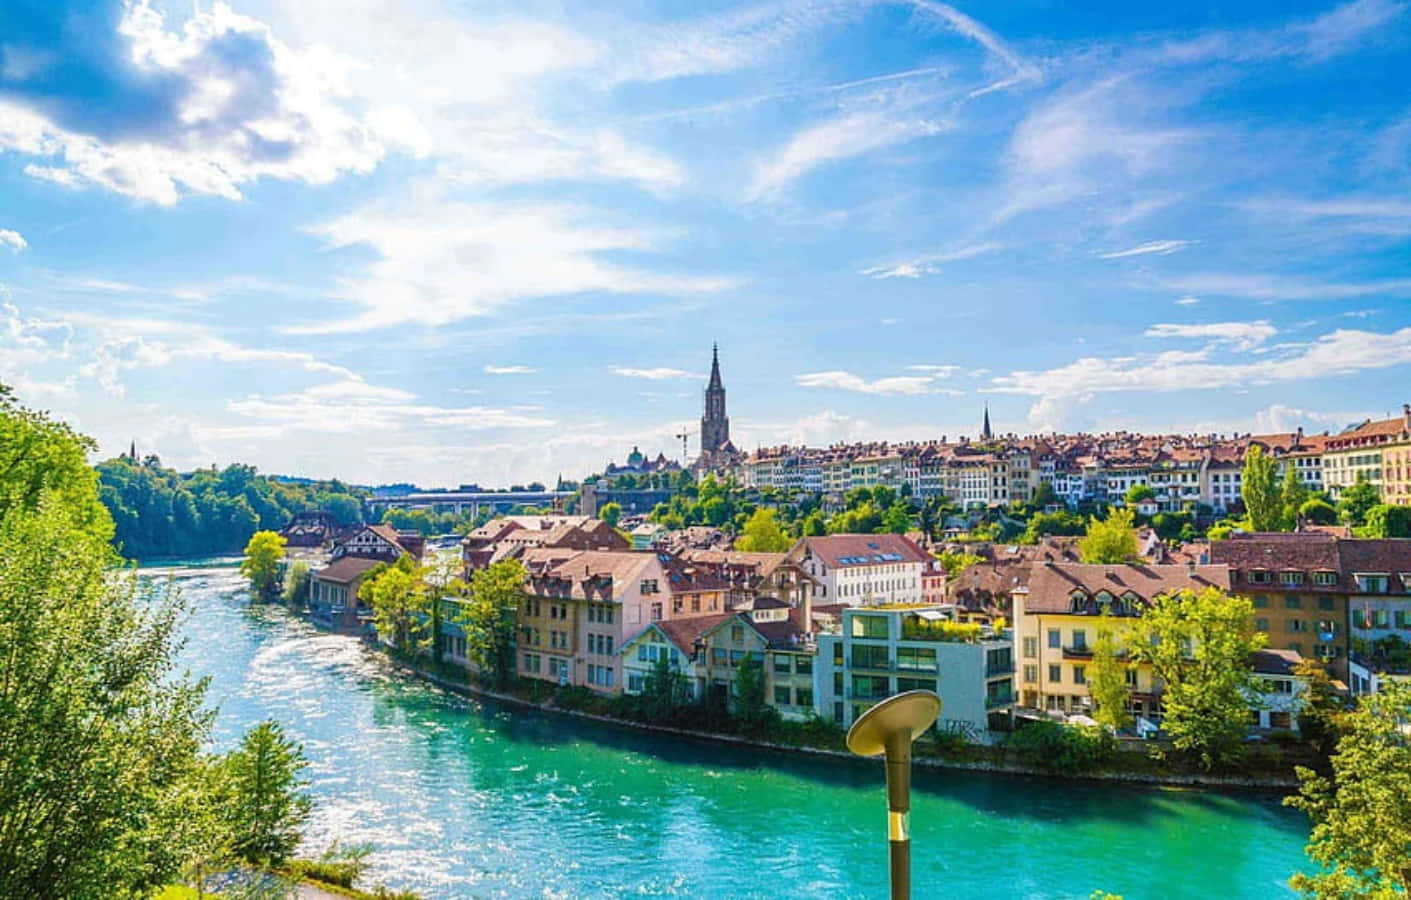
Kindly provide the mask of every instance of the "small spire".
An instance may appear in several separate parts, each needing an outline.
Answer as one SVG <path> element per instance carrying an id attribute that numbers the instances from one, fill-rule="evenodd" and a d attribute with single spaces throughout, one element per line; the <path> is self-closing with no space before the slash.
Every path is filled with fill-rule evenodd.
<path id="1" fill-rule="evenodd" d="M 135 438 L 131 443 L 128 458 L 133 461 L 137 461 L 137 455 L 135 447 Z"/>
<path id="2" fill-rule="evenodd" d="M 986 403 L 984 409 L 984 418 L 981 436 L 982 440 L 988 441 L 992 439 L 992 432 L 988 407 L 988 403 Z"/>

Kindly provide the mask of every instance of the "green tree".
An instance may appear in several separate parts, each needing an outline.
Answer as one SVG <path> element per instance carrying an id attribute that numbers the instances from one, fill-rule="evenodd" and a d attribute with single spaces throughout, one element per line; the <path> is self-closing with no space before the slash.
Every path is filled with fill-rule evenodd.
<path id="1" fill-rule="evenodd" d="M 1280 531 L 1294 531 L 1297 527 L 1302 508 L 1309 498 L 1309 490 L 1303 485 L 1292 459 L 1285 465 L 1285 475 L 1280 487 Z"/>
<path id="2" fill-rule="evenodd" d="M 1319 525 L 1329 525 L 1336 524 L 1338 517 L 1337 509 L 1325 500 L 1321 498 L 1315 497 L 1307 500 L 1299 507 L 1298 516 L 1307 522 Z"/>
<path id="3" fill-rule="evenodd" d="M 782 552 L 788 550 L 794 542 L 780 529 L 775 509 L 761 507 L 750 516 L 735 544 L 736 549 L 753 552 Z"/>
<path id="4" fill-rule="evenodd" d="M 1359 471 L 1354 485 L 1345 488 L 1342 492 L 1337 505 L 1339 517 L 1343 523 L 1355 527 L 1360 527 L 1366 524 L 1366 517 L 1369 511 L 1380 502 L 1380 490 L 1367 480 L 1364 472 Z"/>
<path id="5" fill-rule="evenodd" d="M 1279 530 L 1283 516 L 1280 494 L 1277 483 L 1277 462 L 1258 445 L 1251 445 L 1246 453 L 1242 474 L 1241 494 L 1252 532 L 1267 532 Z"/>
<path id="6" fill-rule="evenodd" d="M 1359 536 L 1370 538 L 1411 538 L 1411 507 L 1377 504 L 1369 509 L 1365 516 L 1365 525 L 1359 531 Z"/>
<path id="7" fill-rule="evenodd" d="M 265 600 L 271 599 L 280 589 L 280 572 L 285 553 L 286 539 L 275 531 L 260 531 L 252 535 L 245 548 L 245 557 L 240 566 L 240 573 L 250 581 L 252 591 L 257 598 Z"/>
<path id="8" fill-rule="evenodd" d="M 44 497 L 66 508 L 78 527 L 110 539 L 114 532 L 113 521 L 98 499 L 96 475 L 87 462 L 87 454 L 96 450 L 96 442 L 72 430 L 67 424 L 52 419 L 46 414 L 19 406 L 9 386 L 0 383 L 0 519 L 14 509 L 35 511 Z"/>
<path id="9" fill-rule="evenodd" d="M 689 685 L 680 668 L 671 661 L 669 652 L 660 654 L 644 680 L 642 695 L 642 710 L 648 721 L 672 722 L 689 705 Z"/>
<path id="10" fill-rule="evenodd" d="M 825 521 L 821 511 L 815 510 L 804 519 L 801 528 L 802 536 L 822 536 L 826 534 L 827 530 Z"/>
<path id="11" fill-rule="evenodd" d="M 447 597 L 463 597 L 469 588 L 461 575 L 461 562 L 458 556 L 446 556 L 420 568 L 420 573 L 428 595 L 429 617 L 433 658 L 438 665 L 442 660 L 442 647 L 441 634 L 444 615 L 444 603 Z"/>
<path id="12" fill-rule="evenodd" d="M 897 534 L 904 534 L 913 528 L 914 520 L 910 509 L 904 502 L 896 502 L 887 508 L 880 526 L 882 531 Z"/>
<path id="13" fill-rule="evenodd" d="M 1133 660 L 1150 664 L 1154 676 L 1162 682 L 1163 729 L 1169 733 L 1176 748 L 1198 760 L 1206 769 L 1238 759 L 1247 733 L 1251 701 L 1260 693 L 1260 682 L 1255 678 L 1250 663 L 1251 654 L 1265 645 L 1266 636 L 1253 629 L 1253 606 L 1248 598 L 1231 596 L 1213 587 L 1198 591 L 1184 590 L 1159 596 L 1133 624 L 1128 644 Z"/>
<path id="14" fill-rule="evenodd" d="M 357 596 L 370 607 L 374 615 L 374 626 L 378 634 L 399 654 L 414 655 L 427 647 L 430 640 L 429 631 L 430 595 L 410 557 L 402 556 L 395 565 L 373 568 L 363 577 Z"/>
<path id="15" fill-rule="evenodd" d="M 114 558 L 91 504 L 65 490 L 43 490 L 34 511 L 13 506 L 0 519 L 0 897 L 40 898 L 144 896 L 175 877 L 198 852 L 204 833 L 197 825 L 201 743 L 207 738 L 210 716 L 201 708 L 205 682 L 193 682 L 174 670 L 178 626 L 185 609 L 172 591 L 139 599 L 136 575 L 112 570 Z"/>
<path id="16" fill-rule="evenodd" d="M 1088 674 L 1089 690 L 1095 704 L 1094 720 L 1118 731 L 1130 727 L 1134 721 L 1128 709 L 1131 692 L 1127 679 L 1130 663 L 1121 656 L 1122 648 L 1116 634 L 1115 621 L 1108 610 L 1104 609 L 1099 619 L 1093 649 L 1093 660 Z"/>
<path id="17" fill-rule="evenodd" d="M 1058 536 L 1081 535 L 1086 532 L 1087 522 L 1081 515 L 1065 510 L 1051 512 L 1039 512 L 1031 516 L 1021 540 L 1027 544 L 1037 544 L 1044 536 Z"/>
<path id="18" fill-rule="evenodd" d="M 973 565 L 983 561 L 982 557 L 971 553 L 946 551 L 936 555 L 946 573 L 948 578 L 954 578 Z"/>
<path id="19" fill-rule="evenodd" d="M 1313 823 L 1307 854 L 1324 869 L 1316 874 L 1296 874 L 1289 883 L 1306 897 L 1327 900 L 1363 899 L 1391 900 L 1411 895 L 1411 741 L 1406 730 L 1411 717 L 1411 686 L 1397 682 L 1384 682 L 1380 693 L 1363 696 L 1357 709 L 1343 716 L 1344 733 L 1331 760 L 1331 778 L 1302 767 L 1297 770 L 1302 783 L 1300 794 L 1284 801 L 1308 813 Z"/>
<path id="20" fill-rule="evenodd" d="M 1049 481 L 1041 481 L 1035 489 L 1030 502 L 1036 509 L 1042 510 L 1049 506 L 1061 502 Z"/>
<path id="21" fill-rule="evenodd" d="M 513 644 L 516 613 L 528 574 L 523 565 L 516 559 L 506 559 L 472 573 L 469 598 L 463 606 L 463 617 L 460 623 L 465 632 L 469 659 L 477 666 L 481 674 L 493 683 L 501 686 L 507 683 L 514 672 L 514 653 Z"/>
<path id="22" fill-rule="evenodd" d="M 736 670 L 733 688 L 731 713 L 747 734 L 759 734 L 778 718 L 777 711 L 768 705 L 766 693 L 766 678 L 760 653 L 747 652 Z"/>
<path id="23" fill-rule="evenodd" d="M 226 759 L 229 799 L 228 816 L 235 854 L 246 862 L 260 866 L 279 866 L 290 858 L 302 839 L 304 827 L 312 811 L 312 803 L 305 791 L 308 783 L 301 775 L 308 765 L 300 745 L 286 736 L 278 723 L 267 721 L 256 726 L 246 733 L 239 748 L 231 752 Z"/>
<path id="24" fill-rule="evenodd" d="M 620 504 L 616 502 L 608 502 L 599 511 L 599 518 L 610 526 L 616 528 L 622 514 L 622 508 Z"/>
<path id="25" fill-rule="evenodd" d="M 1147 485 L 1143 484 L 1134 484 L 1129 487 L 1124 496 L 1124 503 L 1128 506 L 1135 506 L 1142 502 L 1150 500 L 1155 497 L 1155 493 L 1153 489 Z"/>
<path id="26" fill-rule="evenodd" d="M 1134 511 L 1129 508 L 1112 508 L 1104 521 L 1094 517 L 1090 520 L 1086 535 L 1079 543 L 1080 557 L 1083 563 L 1104 564 L 1116 564 L 1135 559 L 1139 549 L 1134 524 Z"/>
<path id="27" fill-rule="evenodd" d="M 309 565 L 302 560 L 297 560 L 291 564 L 287 572 L 281 598 L 290 606 L 297 606 L 307 602 L 311 571 Z"/>
<path id="28" fill-rule="evenodd" d="M 1341 732 L 1341 716 L 1346 710 L 1346 704 L 1324 665 L 1318 659 L 1306 658 L 1295 666 L 1292 674 L 1306 681 L 1308 686 L 1303 696 L 1303 703 L 1298 716 L 1299 733 L 1310 745 L 1319 756 L 1325 758 L 1331 753 Z"/>

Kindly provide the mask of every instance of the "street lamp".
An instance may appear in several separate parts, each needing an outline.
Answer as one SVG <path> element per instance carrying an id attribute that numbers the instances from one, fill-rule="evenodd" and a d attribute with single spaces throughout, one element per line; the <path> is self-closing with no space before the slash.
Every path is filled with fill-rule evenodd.
<path id="1" fill-rule="evenodd" d="M 850 728 L 846 741 L 849 751 L 861 756 L 873 757 L 884 754 L 888 802 L 888 827 L 891 900 L 910 900 L 910 840 L 909 831 L 911 743 L 935 723 L 941 708 L 940 698 L 932 691 L 914 690 L 893 696 L 868 709 Z"/>

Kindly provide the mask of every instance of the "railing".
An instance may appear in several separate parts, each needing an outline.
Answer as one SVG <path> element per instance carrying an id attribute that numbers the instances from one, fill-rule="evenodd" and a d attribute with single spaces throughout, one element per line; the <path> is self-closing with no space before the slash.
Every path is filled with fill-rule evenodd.
<path id="1" fill-rule="evenodd" d="M 1062 651 L 1063 658 L 1067 659 L 1071 658 L 1086 659 L 1092 658 L 1093 652 L 1092 647 L 1085 645 L 1063 646 Z"/>
<path id="2" fill-rule="evenodd" d="M 998 707 L 1014 705 L 1016 699 L 1012 693 L 987 696 L 985 705 L 987 710 L 993 709 Z"/>
<path id="3" fill-rule="evenodd" d="M 1007 664 L 1000 664 L 987 666 L 986 673 L 986 677 L 989 678 L 1015 674 L 1016 668 L 1012 662 Z"/>

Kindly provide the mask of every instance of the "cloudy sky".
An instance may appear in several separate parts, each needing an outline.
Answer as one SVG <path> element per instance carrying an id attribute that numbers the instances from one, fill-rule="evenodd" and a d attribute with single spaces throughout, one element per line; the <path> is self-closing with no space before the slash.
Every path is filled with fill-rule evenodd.
<path id="1" fill-rule="evenodd" d="M 377 481 L 496 484 L 586 474 L 631 448 L 680 454 L 673 434 L 698 416 L 712 340 L 719 343 L 737 444 L 973 434 L 987 401 L 998 429 L 1318 429 L 1398 409 L 1411 398 L 1411 16 L 1403 2 L 1110 4 L 879 2 L 721 4 L 709 15 L 680 0 L 626 0 L 619 4 L 406 0 L 0 3 L 0 379 L 99 438 L 106 456 L 137 444 L 180 467 L 249 460 L 267 471 Z"/>

